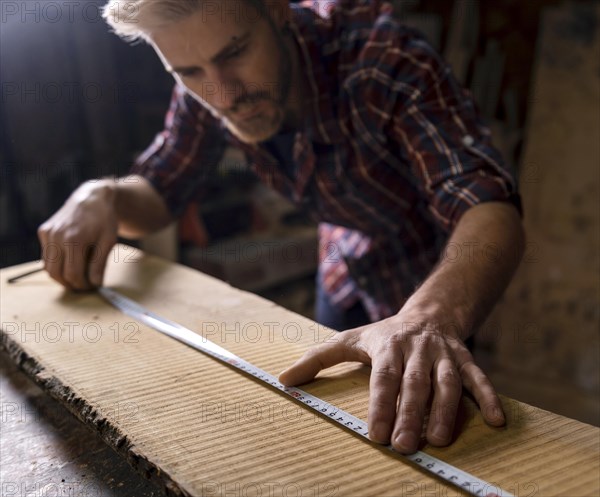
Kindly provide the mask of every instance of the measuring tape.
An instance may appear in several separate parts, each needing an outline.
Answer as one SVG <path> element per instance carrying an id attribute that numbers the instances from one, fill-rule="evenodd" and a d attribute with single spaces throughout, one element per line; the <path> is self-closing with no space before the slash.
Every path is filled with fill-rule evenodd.
<path id="1" fill-rule="evenodd" d="M 274 376 L 246 361 L 204 337 L 176 323 L 151 312 L 132 300 L 107 287 L 101 287 L 98 292 L 110 303 L 125 314 L 169 336 L 243 372 L 251 375 L 302 403 L 308 407 L 368 440 L 368 428 L 366 422 L 298 388 L 285 386 Z M 408 455 L 401 455 L 388 445 L 386 449 L 415 464 L 427 472 L 436 476 L 472 495 L 483 497 L 515 497 L 491 484 L 421 451 Z"/>

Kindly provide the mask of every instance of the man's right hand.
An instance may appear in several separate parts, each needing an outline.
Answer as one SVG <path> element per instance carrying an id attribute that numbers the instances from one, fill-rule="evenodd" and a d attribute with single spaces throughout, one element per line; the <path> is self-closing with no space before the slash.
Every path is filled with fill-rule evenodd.
<path id="1" fill-rule="evenodd" d="M 110 251 L 117 241 L 118 223 L 116 204 L 116 183 L 110 179 L 86 182 L 78 188 L 58 211 L 38 228 L 38 235 L 42 248 L 42 256 L 45 267 L 51 277 L 66 287 L 75 290 L 89 290 L 101 285 L 107 259 Z"/>

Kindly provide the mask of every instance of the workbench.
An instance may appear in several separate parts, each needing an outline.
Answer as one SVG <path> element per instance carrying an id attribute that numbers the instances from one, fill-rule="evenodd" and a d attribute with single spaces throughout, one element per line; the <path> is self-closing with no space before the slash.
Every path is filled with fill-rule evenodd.
<path id="1" fill-rule="evenodd" d="M 0 270 L 0 307 L 2 345 L 12 360 L 46 392 L 75 415 L 152 483 L 133 480 L 122 495 L 153 495 L 158 487 L 167 495 L 288 496 L 460 496 L 462 492 L 434 478 L 374 444 L 368 442 L 257 381 L 122 314 L 95 293 L 69 293 L 42 272 L 8 285 L 6 279 L 40 266 L 39 262 Z M 275 376 L 309 348 L 327 339 L 333 332 L 259 297 L 185 267 L 154 258 L 125 245 L 117 245 L 110 257 L 104 284 L 157 313 L 201 334 Z M 503 397 L 508 424 L 502 428 L 487 427 L 471 399 L 463 397 L 453 444 L 440 449 L 423 444 L 422 450 L 518 496 L 600 496 L 600 429 Z M 347 362 L 322 372 L 303 389 L 363 419 L 367 419 L 369 367 Z M 91 432 L 80 437 L 79 456 L 94 460 L 86 451 L 111 460 Z M 24 495 L 19 481 L 7 480 L 3 447 L 2 481 L 16 486 L 2 488 L 2 495 Z M 3 397 L 3 426 L 14 414 L 14 406 Z M 50 443 L 68 444 L 69 430 L 61 429 Z M 14 478 L 15 460 L 9 468 Z M 24 460 L 23 479 L 28 475 Z M 118 475 L 128 472 L 119 466 Z"/>

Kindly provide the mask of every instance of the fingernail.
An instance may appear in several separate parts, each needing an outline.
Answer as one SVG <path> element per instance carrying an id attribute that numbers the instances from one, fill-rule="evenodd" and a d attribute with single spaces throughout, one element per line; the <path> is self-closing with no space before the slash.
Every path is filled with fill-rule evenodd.
<path id="1" fill-rule="evenodd" d="M 278 378 L 281 383 L 285 386 L 292 386 L 289 381 L 286 381 L 285 375 L 287 372 L 289 368 L 287 369 L 285 369 L 279 373 Z M 283 375 L 283 379 L 282 377 Z"/>
<path id="2" fill-rule="evenodd" d="M 503 411 L 498 406 L 493 405 L 487 407 L 484 413 L 484 417 L 491 423 L 495 425 L 504 425 L 506 421 Z"/>
<path id="3" fill-rule="evenodd" d="M 385 436 L 389 428 L 385 423 L 381 422 L 375 422 L 373 428 L 369 433 L 369 438 L 373 441 L 379 443 L 388 443 L 389 438 Z"/>
<path id="4" fill-rule="evenodd" d="M 401 432 L 396 438 L 396 444 L 399 449 L 403 452 L 413 452 L 416 450 L 418 443 L 418 439 L 413 433 L 409 432 Z"/>
<path id="5" fill-rule="evenodd" d="M 439 441 L 446 442 L 450 434 L 448 427 L 444 425 L 439 425 L 434 428 L 434 429 L 432 434 L 434 438 L 438 439 Z"/>

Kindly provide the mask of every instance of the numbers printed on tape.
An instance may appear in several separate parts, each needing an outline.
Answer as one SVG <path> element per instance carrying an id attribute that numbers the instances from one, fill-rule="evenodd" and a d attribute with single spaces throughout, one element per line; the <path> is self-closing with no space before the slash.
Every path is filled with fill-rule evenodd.
<path id="1" fill-rule="evenodd" d="M 246 361 L 206 338 L 174 322 L 155 314 L 133 301 L 113 290 L 103 287 L 98 291 L 107 301 L 127 315 L 177 340 L 259 379 L 339 424 L 368 439 L 368 428 L 366 422 L 296 387 L 287 387 L 280 383 L 276 377 Z M 488 495 L 497 495 L 501 497 L 514 497 L 495 485 L 480 479 L 421 451 L 407 456 L 399 454 L 389 445 L 385 448 L 412 462 L 424 470 L 475 496 L 484 497 Z"/>

